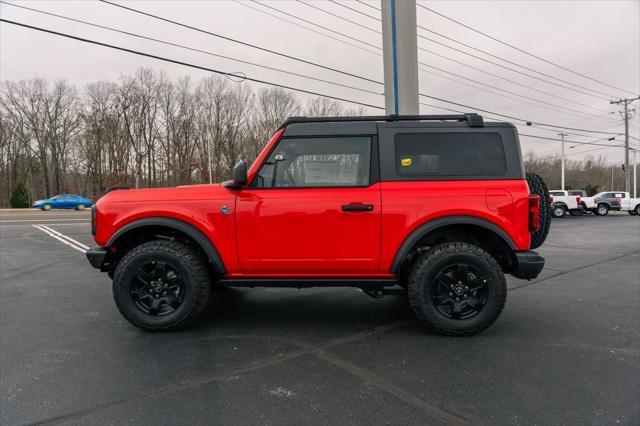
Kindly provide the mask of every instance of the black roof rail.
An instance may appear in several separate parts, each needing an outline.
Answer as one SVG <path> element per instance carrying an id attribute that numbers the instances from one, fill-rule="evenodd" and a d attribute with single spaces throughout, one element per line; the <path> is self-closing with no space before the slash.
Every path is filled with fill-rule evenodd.
<path id="1" fill-rule="evenodd" d="M 394 122 L 403 121 L 465 121 L 469 127 L 484 127 L 483 117 L 475 113 L 467 113 L 456 115 L 398 115 L 376 116 L 350 116 L 328 117 L 316 117 L 296 116 L 288 118 L 278 129 L 286 128 L 289 124 L 300 123 L 340 122 L 378 121 Z"/>

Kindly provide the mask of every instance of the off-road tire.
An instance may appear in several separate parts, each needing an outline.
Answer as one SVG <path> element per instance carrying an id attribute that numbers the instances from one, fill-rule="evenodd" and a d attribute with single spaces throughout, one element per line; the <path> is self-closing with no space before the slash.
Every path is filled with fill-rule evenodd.
<path id="1" fill-rule="evenodd" d="M 597 205 L 594 211 L 596 215 L 601 216 L 605 216 L 607 215 L 609 211 L 609 207 L 605 204 L 601 204 Z"/>
<path id="2" fill-rule="evenodd" d="M 534 249 L 539 247 L 543 244 L 547 237 L 550 229 L 551 223 L 549 195 L 548 187 L 542 178 L 538 174 L 531 172 L 527 172 L 526 175 L 527 182 L 531 193 L 536 194 L 540 197 L 540 224 L 538 230 L 531 233 L 531 239 L 530 248 Z"/>
<path id="3" fill-rule="evenodd" d="M 191 248 L 179 242 L 167 240 L 155 240 L 139 245 L 128 252 L 118 264 L 113 275 L 113 297 L 117 307 L 123 317 L 133 325 L 139 328 L 151 331 L 175 331 L 186 327 L 198 319 L 205 309 L 209 298 L 210 288 L 210 278 L 204 260 Z M 164 316 L 151 315 L 140 310 L 133 302 L 129 291 L 132 277 L 139 265 L 150 260 L 161 259 L 169 265 L 179 270 L 184 279 L 185 292 L 183 301 L 174 312 Z"/>
<path id="4" fill-rule="evenodd" d="M 495 322 L 503 310 L 506 302 L 507 290 L 505 276 L 499 264 L 489 253 L 476 246 L 466 243 L 445 243 L 435 246 L 420 256 L 414 265 L 409 278 L 408 287 L 408 295 L 410 304 L 417 317 L 429 330 L 439 334 L 451 336 L 469 336 L 485 330 Z M 487 279 L 488 292 L 486 304 L 476 315 L 468 319 L 456 319 L 448 318 L 438 311 L 431 296 L 433 287 L 435 283 L 434 277 L 444 268 L 453 263 L 467 263 L 480 270 Z"/>

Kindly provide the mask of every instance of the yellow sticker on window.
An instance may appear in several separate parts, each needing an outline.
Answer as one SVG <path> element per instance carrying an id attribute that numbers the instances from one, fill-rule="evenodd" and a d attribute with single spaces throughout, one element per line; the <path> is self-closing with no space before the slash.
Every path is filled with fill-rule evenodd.
<path id="1" fill-rule="evenodd" d="M 412 162 L 411 158 L 402 158 L 401 160 L 401 164 L 403 167 L 407 167 L 411 165 L 412 163 Z"/>

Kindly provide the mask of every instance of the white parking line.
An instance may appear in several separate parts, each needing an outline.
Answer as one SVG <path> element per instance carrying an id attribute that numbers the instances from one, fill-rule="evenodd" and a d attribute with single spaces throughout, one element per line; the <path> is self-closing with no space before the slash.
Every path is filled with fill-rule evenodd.
<path id="1" fill-rule="evenodd" d="M 38 229 L 44 232 L 50 236 L 75 249 L 83 253 L 87 250 L 83 248 L 72 243 L 71 242 L 64 239 L 45 229 L 39 225 L 31 225 Z"/>
<path id="2" fill-rule="evenodd" d="M 39 225 L 43 228 L 55 234 L 60 237 L 65 239 L 72 243 L 85 249 L 85 250 L 90 248 L 86 245 L 56 230 L 45 225 Z"/>

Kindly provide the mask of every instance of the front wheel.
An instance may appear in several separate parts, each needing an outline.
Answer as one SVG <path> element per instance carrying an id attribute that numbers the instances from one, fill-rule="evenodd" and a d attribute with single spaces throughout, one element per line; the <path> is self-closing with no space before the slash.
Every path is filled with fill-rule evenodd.
<path id="1" fill-rule="evenodd" d="M 416 315 L 428 329 L 439 334 L 455 336 L 463 336 L 475 334 L 491 326 L 497 319 L 505 306 L 507 291 L 504 274 L 500 266 L 490 254 L 478 247 L 467 243 L 445 243 L 434 247 L 421 256 L 414 265 L 409 278 L 408 293 L 411 306 Z"/>
<path id="2" fill-rule="evenodd" d="M 566 209 L 565 207 L 561 205 L 556 205 L 558 206 L 553 206 L 552 213 L 553 217 L 556 218 L 564 217 L 566 213 Z"/>
<path id="3" fill-rule="evenodd" d="M 598 205 L 595 211 L 596 214 L 600 216 L 605 216 L 607 215 L 609 211 L 609 207 L 605 204 L 602 204 Z"/>
<path id="4" fill-rule="evenodd" d="M 640 216 L 640 204 L 636 206 L 634 210 L 636 214 L 636 215 Z"/>
<path id="5" fill-rule="evenodd" d="M 52 205 L 50 204 L 44 204 L 41 209 L 44 211 L 50 211 L 52 209 Z"/>
<path id="6" fill-rule="evenodd" d="M 177 241 L 156 240 L 141 244 L 127 253 L 116 267 L 113 278 L 113 294 L 114 300 L 123 317 L 136 327 L 154 331 L 169 331 L 181 329 L 198 319 L 207 304 L 210 289 L 209 276 L 204 261 L 193 249 Z"/>

